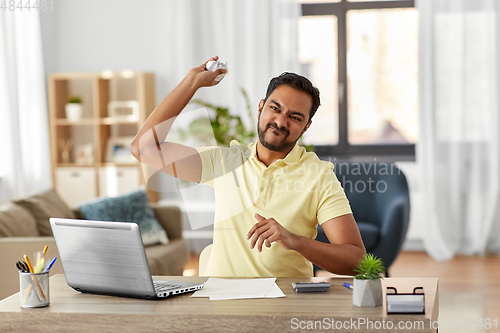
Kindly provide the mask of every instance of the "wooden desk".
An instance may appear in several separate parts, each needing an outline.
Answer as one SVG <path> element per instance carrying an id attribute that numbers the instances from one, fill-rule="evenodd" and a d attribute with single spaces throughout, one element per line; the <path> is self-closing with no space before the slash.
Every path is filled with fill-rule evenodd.
<path id="1" fill-rule="evenodd" d="M 383 280 L 383 286 L 394 286 L 401 292 L 412 292 L 414 286 L 421 286 L 425 289 L 426 315 L 386 315 L 386 306 L 371 308 L 360 308 L 352 304 L 352 291 L 342 286 L 343 281 L 352 283 L 352 278 L 277 278 L 277 284 L 285 294 L 286 298 L 211 301 L 207 298 L 191 298 L 191 293 L 154 301 L 77 293 L 67 285 L 63 275 L 55 275 L 50 280 L 50 306 L 36 309 L 24 309 L 20 307 L 19 293 L 0 301 L 0 331 L 37 331 L 42 330 L 48 332 L 73 331 L 102 332 L 143 332 L 147 331 L 164 332 L 285 332 L 307 331 L 382 332 L 388 331 L 401 332 L 437 332 L 430 325 L 438 320 L 438 280 L 430 278 L 422 279 L 406 279 L 391 278 Z M 291 282 L 308 280 L 319 281 L 328 281 L 332 284 L 327 293 L 296 294 L 291 287 Z M 204 282 L 208 277 L 172 277 L 156 277 L 157 278 L 195 282 Z M 332 325 L 350 325 L 345 329 L 332 329 Z M 420 329 L 415 328 L 409 329 L 404 328 L 418 323 L 421 325 Z M 372 321 L 373 329 L 369 324 L 359 325 L 363 320 Z M 316 330 L 306 328 L 316 324 Z M 403 329 L 398 329 L 400 321 Z"/>

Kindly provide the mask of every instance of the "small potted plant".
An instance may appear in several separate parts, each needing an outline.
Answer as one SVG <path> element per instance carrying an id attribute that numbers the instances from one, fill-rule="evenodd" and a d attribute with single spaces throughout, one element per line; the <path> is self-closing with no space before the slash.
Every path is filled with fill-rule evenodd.
<path id="1" fill-rule="evenodd" d="M 77 96 L 72 96 L 68 98 L 68 102 L 65 106 L 66 117 L 68 121 L 72 122 L 76 122 L 80 120 L 81 119 L 82 111 L 82 101 L 81 97 Z"/>
<path id="2" fill-rule="evenodd" d="M 382 291 L 381 278 L 380 274 L 385 271 L 382 260 L 371 254 L 365 254 L 359 262 L 358 268 L 355 270 L 358 274 L 354 276 L 353 289 L 353 304 L 362 307 L 373 307 L 382 305 Z"/>

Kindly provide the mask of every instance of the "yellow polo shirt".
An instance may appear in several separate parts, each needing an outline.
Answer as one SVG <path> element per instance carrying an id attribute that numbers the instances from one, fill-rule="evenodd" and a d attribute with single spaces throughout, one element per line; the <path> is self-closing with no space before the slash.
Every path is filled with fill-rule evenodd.
<path id="1" fill-rule="evenodd" d="M 273 218 L 292 233 L 315 239 L 317 232 L 317 225 L 336 217 L 352 213 L 348 201 L 342 188 L 333 171 L 333 164 L 319 159 L 315 153 L 308 152 L 302 147 L 296 144 L 285 158 L 276 161 L 267 167 L 256 157 L 256 142 L 246 146 L 232 140 L 230 147 L 202 147 L 197 149 L 202 161 L 202 174 L 200 184 L 208 184 L 215 189 L 215 217 L 213 246 L 205 275 L 223 277 L 313 277 L 312 263 L 296 251 L 286 250 L 277 243 L 272 243 L 270 248 L 263 246 L 262 252 L 258 253 L 257 246 L 250 250 L 250 241 L 245 236 L 257 221 L 253 215 L 257 213 L 266 218 Z"/>

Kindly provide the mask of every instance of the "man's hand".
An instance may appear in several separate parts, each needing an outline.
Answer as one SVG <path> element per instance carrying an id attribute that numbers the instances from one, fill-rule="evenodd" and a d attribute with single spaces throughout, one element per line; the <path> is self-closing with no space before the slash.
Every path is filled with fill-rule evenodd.
<path id="1" fill-rule="evenodd" d="M 214 61 L 218 60 L 218 56 L 215 56 L 204 63 L 200 66 L 194 68 L 189 71 L 186 77 L 195 81 L 198 88 L 203 87 L 207 87 L 216 85 L 221 81 L 215 81 L 215 78 L 219 75 L 224 73 L 227 71 L 224 69 L 219 69 L 213 72 L 206 69 L 206 64 L 210 61 Z"/>
<path id="2" fill-rule="evenodd" d="M 265 242 L 266 247 L 271 247 L 271 242 L 276 242 L 287 250 L 293 249 L 295 245 L 295 242 L 298 236 L 288 231 L 279 223 L 273 218 L 266 219 L 257 213 L 254 215 L 258 222 L 251 229 L 247 235 L 247 239 L 249 239 L 253 236 L 250 247 L 252 250 L 257 242 L 258 252 L 261 252 L 263 243 Z"/>

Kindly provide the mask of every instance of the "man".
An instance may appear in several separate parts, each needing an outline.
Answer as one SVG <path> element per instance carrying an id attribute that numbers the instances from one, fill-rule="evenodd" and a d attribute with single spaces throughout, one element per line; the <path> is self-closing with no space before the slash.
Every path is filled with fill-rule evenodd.
<path id="1" fill-rule="evenodd" d="M 216 199 L 216 220 L 212 253 L 205 274 L 213 276 L 239 276 L 254 277 L 277 276 L 313 276 L 311 262 L 333 273 L 353 275 L 359 260 L 366 252 L 357 226 L 344 193 L 333 171 L 333 164 L 319 160 L 315 154 L 306 152 L 304 148 L 297 145 L 297 141 L 307 130 L 320 103 L 319 92 L 306 78 L 292 73 L 284 73 L 270 82 L 265 99 L 260 101 L 258 111 L 258 140 L 247 147 L 233 140 L 229 148 L 213 147 L 194 148 L 164 141 L 172 123 L 200 87 L 208 87 L 218 84 L 215 78 L 226 71 L 222 69 L 212 72 L 205 70 L 206 63 L 198 67 L 191 69 L 183 80 L 159 105 L 147 120 L 130 147 L 131 152 L 138 160 L 175 177 L 197 183 L 204 183 L 214 187 Z M 317 223 L 321 225 L 331 244 L 322 243 L 315 240 Z"/>

